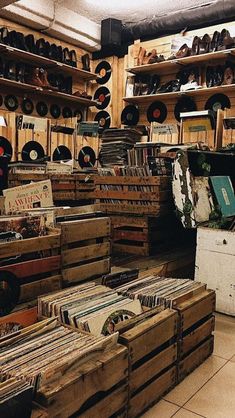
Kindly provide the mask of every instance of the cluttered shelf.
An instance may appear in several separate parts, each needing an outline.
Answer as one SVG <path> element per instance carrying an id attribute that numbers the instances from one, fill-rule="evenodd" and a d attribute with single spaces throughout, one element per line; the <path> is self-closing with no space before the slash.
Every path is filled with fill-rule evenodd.
<path id="1" fill-rule="evenodd" d="M 122 99 L 126 102 L 132 103 L 136 103 L 151 102 L 158 99 L 162 99 L 175 98 L 183 96 L 198 96 L 206 94 L 227 93 L 231 92 L 230 91 L 235 89 L 235 84 L 231 84 L 227 85 L 216 86 L 212 87 L 200 88 L 194 90 L 180 91 L 171 92 L 165 93 L 160 93 L 144 95 L 139 96 L 125 97 Z"/>
<path id="2" fill-rule="evenodd" d="M 184 57 L 171 60 L 167 60 L 150 64 L 139 65 L 131 68 L 127 68 L 126 71 L 134 74 L 147 73 L 166 73 L 166 71 L 170 71 L 175 69 L 177 70 L 181 67 L 187 65 L 195 65 L 201 63 L 218 60 L 219 59 L 226 59 L 230 57 L 235 55 L 235 48 L 231 48 L 233 49 L 211 52 L 203 54 Z"/>
<path id="3" fill-rule="evenodd" d="M 42 56 L 34 54 L 30 52 L 21 50 L 4 44 L 0 44 L 0 50 L 1 54 L 8 56 L 9 55 L 13 58 L 21 60 L 28 63 L 42 66 L 48 69 L 53 69 L 53 71 L 62 71 L 72 76 L 77 79 L 88 80 L 92 80 L 97 78 L 97 74 L 75 67 L 71 66 L 61 62 Z"/>

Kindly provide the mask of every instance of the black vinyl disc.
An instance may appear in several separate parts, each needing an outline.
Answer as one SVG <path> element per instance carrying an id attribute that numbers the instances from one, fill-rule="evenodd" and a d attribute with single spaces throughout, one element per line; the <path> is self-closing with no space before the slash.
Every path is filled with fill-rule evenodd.
<path id="1" fill-rule="evenodd" d="M 191 97 L 186 96 L 181 98 L 180 98 L 176 104 L 174 110 L 174 114 L 177 121 L 180 121 L 180 113 L 194 111 L 198 110 L 197 109 L 196 103 L 194 101 Z"/>
<path id="2" fill-rule="evenodd" d="M 96 156 L 94 151 L 91 147 L 87 146 L 84 146 L 80 151 L 78 155 L 78 161 L 81 168 L 85 168 L 92 167 L 95 165 L 96 160 Z"/>
<path id="3" fill-rule="evenodd" d="M 77 121 L 80 122 L 83 120 L 83 114 L 80 109 L 76 109 L 74 112 L 74 116 L 77 117 Z"/>
<path id="4" fill-rule="evenodd" d="M 99 132 L 101 132 L 105 129 L 108 129 L 110 126 L 111 122 L 111 118 L 108 112 L 106 111 L 99 111 L 95 116 L 94 121 L 97 121 L 99 124 Z"/>
<path id="5" fill-rule="evenodd" d="M 48 112 L 48 108 L 47 104 L 41 101 L 36 104 L 36 110 L 39 116 L 44 117 L 46 116 Z"/>
<path id="6" fill-rule="evenodd" d="M 6 107 L 9 111 L 15 111 L 18 107 L 18 102 L 17 98 L 13 95 L 7 95 L 6 97 L 5 95 L 4 103 Z"/>
<path id="7" fill-rule="evenodd" d="M 8 161 L 10 161 L 12 157 L 13 151 L 11 143 L 5 137 L 1 136 L 0 137 L 0 156 L 2 157 L 6 157 Z"/>
<path id="8" fill-rule="evenodd" d="M 33 103 L 30 99 L 26 98 L 24 99 L 23 100 L 21 104 L 21 108 L 24 114 L 25 113 L 27 115 L 33 114 L 32 113 L 34 109 L 34 107 Z"/>
<path id="9" fill-rule="evenodd" d="M 64 107 L 62 110 L 62 111 L 63 118 L 71 118 L 73 116 L 71 108 L 67 107 Z"/>
<path id="10" fill-rule="evenodd" d="M 101 61 L 96 67 L 95 72 L 98 76 L 96 80 L 98 84 L 104 85 L 103 84 L 107 83 L 111 76 L 112 69 L 110 64 L 106 61 Z"/>
<path id="11" fill-rule="evenodd" d="M 104 109 L 109 105 L 111 96 L 109 89 L 106 87 L 99 87 L 96 91 L 94 95 L 94 101 L 95 99 L 98 103 L 96 105 L 97 108 L 100 109 Z"/>
<path id="12" fill-rule="evenodd" d="M 122 124 L 130 126 L 137 125 L 139 121 L 139 111 L 137 107 L 133 105 L 127 105 L 123 110 L 121 114 L 121 122 Z"/>
<path id="13" fill-rule="evenodd" d="M 53 157 L 53 161 L 70 160 L 72 159 L 72 155 L 70 150 L 65 146 L 64 145 L 60 145 L 54 150 L 53 154 L 52 159 Z"/>
<path id="14" fill-rule="evenodd" d="M 20 285 L 19 280 L 13 273 L 6 270 L 2 270 L 0 273 L 0 317 L 4 316 L 11 312 L 18 302 L 19 301 L 20 293 Z"/>
<path id="15" fill-rule="evenodd" d="M 165 104 L 163 102 L 159 101 L 155 101 L 148 107 L 147 112 L 147 118 L 150 123 L 153 122 L 163 123 L 167 116 L 167 108 Z"/>
<path id="16" fill-rule="evenodd" d="M 52 117 L 56 119 L 60 117 L 61 113 L 61 111 L 60 107 L 56 104 L 52 104 L 50 107 L 50 113 Z"/>
<path id="17" fill-rule="evenodd" d="M 205 105 L 205 109 L 207 110 L 211 110 L 215 112 L 217 112 L 218 109 L 222 109 L 223 110 L 226 108 L 231 108 L 231 104 L 230 100 L 226 95 L 222 94 L 214 94 L 208 99 Z"/>
<path id="18" fill-rule="evenodd" d="M 21 153 L 22 161 L 36 161 L 44 158 L 45 157 L 45 153 L 43 148 L 41 144 L 36 141 L 28 141 L 23 147 Z"/>

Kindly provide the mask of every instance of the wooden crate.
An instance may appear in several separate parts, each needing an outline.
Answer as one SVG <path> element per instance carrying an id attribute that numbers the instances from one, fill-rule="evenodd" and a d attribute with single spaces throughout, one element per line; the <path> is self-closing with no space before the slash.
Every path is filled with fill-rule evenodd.
<path id="1" fill-rule="evenodd" d="M 44 173 L 14 173 L 10 172 L 8 176 L 8 188 L 15 187 L 31 183 L 32 182 L 36 182 L 46 180 L 48 179 L 48 175 Z"/>
<path id="2" fill-rule="evenodd" d="M 10 314 L 0 317 L 0 337 L 7 334 L 11 333 L 16 330 L 30 326 L 37 322 L 37 301 L 33 301 L 33 302 L 21 304 L 17 305 Z"/>
<path id="3" fill-rule="evenodd" d="M 48 176 L 51 181 L 52 186 L 53 200 L 56 201 L 75 200 L 76 195 L 75 190 L 76 192 L 76 176 L 67 174 L 51 174 Z"/>
<path id="4" fill-rule="evenodd" d="M 61 231 L 61 239 L 62 275 L 64 285 L 68 285 L 89 279 L 93 277 L 97 277 L 107 273 L 110 271 L 110 260 L 109 256 L 111 251 L 110 246 L 111 225 L 109 217 L 99 217 L 101 218 L 84 219 L 73 221 L 63 222 L 59 224 Z"/>
<path id="5" fill-rule="evenodd" d="M 178 343 L 178 358 L 181 359 L 185 357 L 186 355 L 197 347 L 209 337 L 211 336 L 214 330 L 215 326 L 215 319 L 213 314 L 209 319 L 207 319 L 200 324 L 202 325 L 199 325 L 188 330 L 188 332 L 184 333 Z"/>
<path id="6" fill-rule="evenodd" d="M 76 200 L 86 200 L 93 201 L 94 199 L 94 191 L 95 189 L 94 176 L 89 174 L 77 174 L 76 177 Z"/>
<path id="7" fill-rule="evenodd" d="M 11 272 L 15 276 L 16 286 L 20 285 L 20 294 L 18 302 L 20 303 L 32 300 L 42 294 L 61 289 L 61 276 L 60 235 L 60 231 L 57 229 L 48 230 L 48 235 L 21 240 L 3 243 L 0 247 L 0 260 L 1 264 L 4 259 L 13 258 L 20 255 L 25 259 L 20 259 L 13 264 L 10 263 L 11 261 L 7 264 L 0 267 L 0 272 L 6 271 Z"/>
<path id="8" fill-rule="evenodd" d="M 125 322 L 118 327 L 119 334 L 119 342 L 128 348 L 129 356 L 129 412 L 128 416 L 134 417 L 140 414 L 148 407 L 158 400 L 160 396 L 176 384 L 176 374 L 177 346 L 176 342 L 177 328 L 177 314 L 175 311 L 168 309 L 159 312 L 159 308 L 156 308 L 139 315 L 139 322 L 135 323 L 138 317 L 130 320 L 129 325 Z"/>
<path id="9" fill-rule="evenodd" d="M 49 384 L 41 387 L 37 395 L 37 402 L 45 408 L 50 418 L 68 418 L 73 415 L 77 417 L 89 418 L 98 417 L 107 418 L 111 416 L 126 416 L 128 397 L 128 389 L 127 385 L 128 371 L 128 353 L 125 347 L 119 345 L 109 350 L 108 352 L 101 354 L 98 360 L 90 360 L 77 367 L 77 369 L 72 371 L 67 370 L 60 380 L 54 385 Z"/>
<path id="10" fill-rule="evenodd" d="M 201 364 L 212 354 L 214 346 L 214 336 L 210 335 L 207 339 L 198 346 L 185 357 L 181 360 L 178 363 L 178 380 L 179 382 L 183 380 L 186 376 L 194 370 Z"/>
<path id="11" fill-rule="evenodd" d="M 101 205 L 101 209 L 109 213 L 131 213 L 159 215 L 163 213 L 168 213 L 172 208 L 172 203 L 171 180 L 170 176 L 148 177 L 113 176 L 112 176 L 95 176 L 96 189 L 94 195 L 100 204 Z"/>

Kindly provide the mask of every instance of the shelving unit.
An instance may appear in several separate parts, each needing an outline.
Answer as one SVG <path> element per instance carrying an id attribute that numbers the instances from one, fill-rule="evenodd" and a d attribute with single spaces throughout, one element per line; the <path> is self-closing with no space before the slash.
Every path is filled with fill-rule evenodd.
<path id="1" fill-rule="evenodd" d="M 152 102 L 156 100 L 159 100 L 171 98 L 177 98 L 183 96 L 200 96 L 205 94 L 205 93 L 209 95 L 211 94 L 222 93 L 227 94 L 231 91 L 235 91 L 235 84 L 230 84 L 232 85 L 226 85 L 207 88 L 202 88 L 195 90 L 189 90 L 185 92 L 177 91 L 178 92 L 160 93 L 150 95 L 146 95 L 129 97 L 124 97 L 123 99 L 125 102 L 137 104 L 140 103 L 147 103 Z"/>
<path id="2" fill-rule="evenodd" d="M 149 64 L 127 68 L 126 71 L 134 74 L 147 73 L 159 73 L 157 74 L 165 73 L 168 71 L 179 70 L 181 66 L 192 65 L 196 65 L 200 63 L 207 62 L 211 62 L 220 59 L 225 59 L 235 56 L 235 48 L 226 50 L 213 52 L 205 54 L 195 55 L 177 59 L 173 60 L 168 60 L 158 63 Z"/>

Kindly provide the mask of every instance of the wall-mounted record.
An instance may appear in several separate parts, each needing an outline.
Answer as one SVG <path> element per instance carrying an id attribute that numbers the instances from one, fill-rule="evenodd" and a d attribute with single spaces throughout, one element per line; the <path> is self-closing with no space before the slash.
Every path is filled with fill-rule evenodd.
<path id="1" fill-rule="evenodd" d="M 56 119 L 60 117 L 61 113 L 61 111 L 60 107 L 56 104 L 52 104 L 50 107 L 50 113 L 52 117 Z"/>
<path id="2" fill-rule="evenodd" d="M 21 156 L 23 161 L 34 161 L 42 159 L 45 157 L 45 153 L 43 148 L 41 144 L 36 141 L 28 141 L 23 147 L 21 152 Z"/>
<path id="3" fill-rule="evenodd" d="M 137 107 L 133 105 L 127 105 L 123 110 L 121 114 L 121 123 L 125 125 L 132 126 L 138 124 L 139 120 L 139 111 Z"/>
<path id="4" fill-rule="evenodd" d="M 99 132 L 101 132 L 105 129 L 108 129 L 110 126 L 111 122 L 111 118 L 108 112 L 106 111 L 99 111 L 95 116 L 94 121 L 97 121 L 99 124 Z"/>
<path id="5" fill-rule="evenodd" d="M 97 83 L 102 85 L 106 83 L 107 83 L 111 76 L 112 68 L 111 70 L 111 65 L 106 61 L 102 61 L 96 66 L 95 71 L 95 72 L 98 76 L 96 80 L 97 82 Z"/>
<path id="6" fill-rule="evenodd" d="M 70 108 L 66 106 L 66 107 L 63 108 L 62 111 L 63 118 L 71 118 L 73 114 L 72 115 L 72 111 L 71 108 Z"/>
<path id="7" fill-rule="evenodd" d="M 194 111 L 198 110 L 197 109 L 196 103 L 194 101 L 191 97 L 186 96 L 181 98 L 180 98 L 176 104 L 174 110 L 174 114 L 177 121 L 180 121 L 180 113 Z"/>
<path id="8" fill-rule="evenodd" d="M 54 150 L 52 158 L 54 162 L 55 161 L 66 160 L 70 160 L 72 159 L 72 155 L 70 150 L 65 146 L 64 145 L 60 145 Z"/>
<path id="9" fill-rule="evenodd" d="M 32 113 L 34 109 L 34 106 L 32 101 L 30 99 L 26 98 L 25 97 L 21 103 L 21 108 L 24 114 L 25 113 L 27 115 L 33 114 Z"/>
<path id="10" fill-rule="evenodd" d="M 84 146 L 79 152 L 78 157 L 78 161 L 81 168 L 83 168 L 94 167 L 96 160 L 96 156 L 94 151 L 91 147 L 87 146 Z"/>
<path id="11" fill-rule="evenodd" d="M 0 136 L 0 156 L 2 156 L 6 157 L 8 161 L 10 161 L 12 157 L 13 151 L 11 143 L 4 137 L 2 136 Z"/>
<path id="12" fill-rule="evenodd" d="M 18 107 L 18 101 L 16 97 L 17 96 L 11 95 L 7 95 L 6 97 L 5 95 L 4 103 L 6 107 L 9 111 L 15 111 Z"/>
<path id="13" fill-rule="evenodd" d="M 81 110 L 80 109 L 76 109 L 74 112 L 74 116 L 77 117 L 77 121 L 80 122 L 83 120 L 83 114 Z"/>
<path id="14" fill-rule="evenodd" d="M 99 87 L 96 91 L 94 95 L 94 101 L 95 99 L 98 103 L 96 105 L 97 108 L 100 109 L 104 109 L 109 105 L 111 96 L 109 89 L 106 87 Z"/>
<path id="15" fill-rule="evenodd" d="M 163 123 L 165 120 L 167 116 L 167 108 L 165 104 L 163 102 L 159 101 L 155 101 L 148 107 L 147 112 L 147 118 L 150 123 L 153 122 Z"/>
<path id="16" fill-rule="evenodd" d="M 39 116 L 44 117 L 47 115 L 48 111 L 48 107 L 46 103 L 41 101 L 36 104 L 36 110 Z"/>
<path id="17" fill-rule="evenodd" d="M 19 300 L 20 294 L 20 285 L 19 280 L 13 273 L 6 270 L 4 270 L 0 272 L 1 293 L 0 291 L 0 317 L 4 316 L 11 312 L 14 307 L 15 307 Z"/>
<path id="18" fill-rule="evenodd" d="M 214 94 L 208 99 L 205 105 L 205 109 L 207 110 L 211 110 L 215 112 L 217 112 L 218 109 L 222 109 L 223 110 L 226 108 L 231 108 L 231 104 L 230 100 L 226 95 L 222 94 Z"/>

